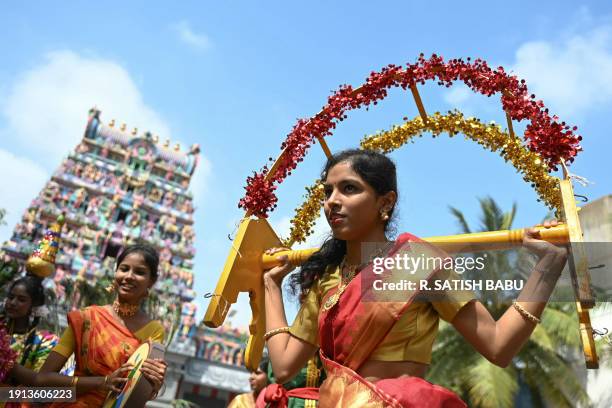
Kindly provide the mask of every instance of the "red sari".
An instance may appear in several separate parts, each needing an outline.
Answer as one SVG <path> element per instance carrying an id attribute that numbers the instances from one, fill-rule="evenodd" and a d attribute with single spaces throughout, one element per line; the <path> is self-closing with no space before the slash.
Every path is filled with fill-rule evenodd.
<path id="1" fill-rule="evenodd" d="M 379 277 L 373 274 L 371 264 L 361 272 L 360 276 L 351 281 L 337 303 L 328 312 L 322 308 L 319 314 L 320 355 L 326 370 L 327 378 L 320 388 L 319 408 L 332 407 L 405 407 L 452 408 L 466 407 L 465 403 L 455 394 L 449 390 L 413 376 L 379 380 L 375 382 L 368 381 L 356 373 L 389 332 L 418 294 L 418 289 L 408 293 L 407 300 L 399 302 L 364 302 L 363 298 L 372 295 L 373 287 L 372 282 Z M 408 242 L 418 242 L 421 246 L 425 242 L 410 234 L 402 234 L 389 254 L 390 256 L 405 248 Z M 423 271 L 423 276 L 414 275 L 413 279 L 430 279 L 436 271 Z M 322 304 L 336 291 L 331 289 L 323 300 Z"/>
<path id="2" fill-rule="evenodd" d="M 69 312 L 68 321 L 75 335 L 75 352 L 76 363 L 75 376 L 104 376 L 109 375 L 121 366 L 126 361 L 141 342 L 105 308 L 100 306 L 92 306 L 79 311 Z M 94 390 L 77 397 L 77 401 L 72 403 L 53 403 L 51 407 L 101 407 L 107 395 L 106 391 Z"/>

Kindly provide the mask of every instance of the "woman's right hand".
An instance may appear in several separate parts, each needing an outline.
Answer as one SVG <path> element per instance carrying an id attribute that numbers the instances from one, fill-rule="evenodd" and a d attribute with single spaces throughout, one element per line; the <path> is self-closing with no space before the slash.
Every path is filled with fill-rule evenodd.
<path id="1" fill-rule="evenodd" d="M 116 393 L 120 393 L 124 386 L 127 381 L 127 375 L 134 367 L 132 363 L 126 362 L 120 367 L 111 374 L 105 378 L 104 389 L 112 391 Z"/>
<path id="2" fill-rule="evenodd" d="M 295 266 L 289 263 L 287 255 L 283 255 L 276 258 L 281 262 L 281 264 L 270 269 L 264 271 L 264 282 L 267 280 L 272 280 L 278 285 L 280 285 L 285 276 L 295 269 Z M 265 250 L 265 254 L 271 256 L 279 252 L 290 250 L 288 248 L 278 247 Z"/>

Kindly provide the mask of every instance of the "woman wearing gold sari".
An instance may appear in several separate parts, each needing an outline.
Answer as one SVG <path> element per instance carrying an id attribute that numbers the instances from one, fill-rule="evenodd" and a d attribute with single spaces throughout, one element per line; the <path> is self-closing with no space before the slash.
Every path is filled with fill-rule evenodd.
<path id="1" fill-rule="evenodd" d="M 292 286 L 300 293 L 301 307 L 292 326 L 288 326 L 284 311 L 281 287 L 283 278 L 291 271 L 290 265 L 281 257 L 282 264 L 265 272 L 267 344 L 274 373 L 279 383 L 291 379 L 312 355 L 318 351 L 328 376 L 320 388 L 319 407 L 465 407 L 465 403 L 451 391 L 424 380 L 440 318 L 450 322 L 476 350 L 494 364 L 505 367 L 520 350 L 534 329 L 566 261 L 567 251 L 539 239 L 537 230 L 531 229 L 524 234 L 523 245 L 538 256 L 539 260 L 516 302 L 496 321 L 470 291 L 448 290 L 424 297 L 418 286 L 403 292 L 404 297 L 377 301 L 374 282 L 378 275 L 373 272 L 372 259 L 379 257 L 392 258 L 421 245 L 420 252 L 444 258 L 444 254 L 410 234 L 403 234 L 394 242 L 389 241 L 386 234 L 398 197 L 395 166 L 386 156 L 370 151 L 351 150 L 337 153 L 328 160 L 322 175 L 325 192 L 324 210 L 333 235 L 302 267 L 298 274 L 293 275 Z M 431 282 L 435 279 L 459 280 L 455 272 L 439 268 L 423 269 L 407 280 Z"/>
<path id="2" fill-rule="evenodd" d="M 101 407 L 109 392 L 119 392 L 126 380 L 125 376 L 132 367 L 127 365 L 126 361 L 139 345 L 148 340 L 162 342 L 164 335 L 164 330 L 160 322 L 152 320 L 142 311 L 140 305 L 157 279 L 158 256 L 154 248 L 148 245 L 130 245 L 119 255 L 113 285 L 118 295 L 112 305 L 88 307 L 82 310 L 70 312 L 68 316 L 69 326 L 37 374 L 21 366 L 16 366 L 11 373 L 15 381 L 22 384 L 49 387 L 76 387 L 77 401 L 73 403 L 53 403 L 52 407 Z M 154 393 L 151 398 L 155 396 L 163 381 L 167 364 L 163 360 L 148 360 L 143 361 L 141 372 L 153 385 Z M 74 377 L 63 376 L 57 373 L 73 352 L 75 354 L 76 366 Z"/>

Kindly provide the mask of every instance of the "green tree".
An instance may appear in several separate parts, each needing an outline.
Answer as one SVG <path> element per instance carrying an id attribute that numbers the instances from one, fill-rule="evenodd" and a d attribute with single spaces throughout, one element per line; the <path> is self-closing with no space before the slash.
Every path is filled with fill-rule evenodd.
<path id="1" fill-rule="evenodd" d="M 589 398 L 577 374 L 572 367 L 572 362 L 581 354 L 574 302 L 554 303 L 550 302 L 541 318 L 541 324 L 537 325 L 529 340 L 507 368 L 502 368 L 491 363 L 473 349 L 451 325 L 443 322 L 433 351 L 431 368 L 428 375 L 430 381 L 450 388 L 460 395 L 470 406 L 485 408 L 491 407 L 500 408 L 516 406 L 519 390 L 528 391 L 532 406 L 572 407 L 579 403 L 588 404 Z M 515 279 L 528 276 L 535 261 L 534 256 L 524 251 L 496 251 L 487 253 L 487 279 Z M 491 197 L 480 199 L 481 223 L 479 231 L 487 231 L 511 229 L 517 209 L 516 203 L 509 212 L 504 212 Z M 499 291 L 479 291 L 476 295 L 496 320 L 510 307 L 516 294 Z M 457 220 L 463 233 L 473 233 L 461 211 L 453 207 L 449 209 Z M 466 279 L 479 278 L 473 275 L 467 275 Z M 526 404 L 521 400 L 521 407 Z"/>

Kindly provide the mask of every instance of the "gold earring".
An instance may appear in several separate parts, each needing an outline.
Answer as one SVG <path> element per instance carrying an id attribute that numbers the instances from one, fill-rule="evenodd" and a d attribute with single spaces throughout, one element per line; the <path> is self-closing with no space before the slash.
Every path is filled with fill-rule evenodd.
<path id="1" fill-rule="evenodd" d="M 384 221 L 386 221 L 390 218 L 389 217 L 387 210 L 381 209 L 380 213 L 381 219 Z"/>

